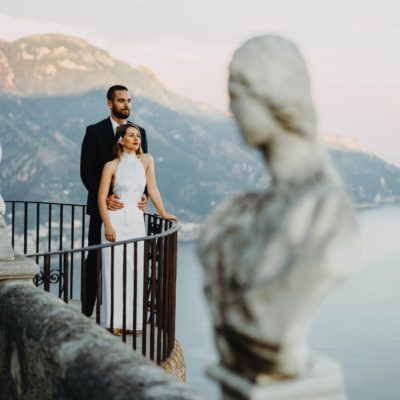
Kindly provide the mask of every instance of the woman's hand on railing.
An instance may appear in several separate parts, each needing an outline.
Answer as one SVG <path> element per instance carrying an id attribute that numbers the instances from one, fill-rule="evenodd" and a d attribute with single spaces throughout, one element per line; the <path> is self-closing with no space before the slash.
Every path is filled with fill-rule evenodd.
<path id="1" fill-rule="evenodd" d="M 105 236 L 107 240 L 112 242 L 116 241 L 116 234 L 114 228 L 111 226 L 104 226 L 104 230 Z"/>
<path id="2" fill-rule="evenodd" d="M 168 213 L 163 213 L 165 214 L 160 215 L 162 219 L 171 220 L 178 221 L 177 217 L 173 215 Z"/>

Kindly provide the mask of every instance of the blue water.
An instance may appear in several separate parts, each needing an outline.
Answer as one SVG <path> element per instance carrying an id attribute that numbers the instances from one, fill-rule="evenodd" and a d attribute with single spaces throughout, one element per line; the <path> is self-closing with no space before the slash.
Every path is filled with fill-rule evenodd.
<path id="1" fill-rule="evenodd" d="M 400 284 L 400 207 L 391 206 L 361 212 L 358 217 L 362 236 L 362 262 L 357 272 L 345 283 L 327 298 L 317 314 L 312 324 L 309 337 L 309 343 L 312 350 L 334 358 L 341 363 L 345 377 L 348 400 L 400 400 L 400 292 L 398 288 Z M 202 290 L 202 271 L 195 254 L 196 242 L 180 242 L 178 258 L 177 305 L 177 337 L 184 349 L 187 371 L 188 384 L 211 399 L 217 399 L 219 390 L 216 384 L 205 376 L 205 368 L 217 362 L 217 354 L 214 348 L 210 319 Z"/>

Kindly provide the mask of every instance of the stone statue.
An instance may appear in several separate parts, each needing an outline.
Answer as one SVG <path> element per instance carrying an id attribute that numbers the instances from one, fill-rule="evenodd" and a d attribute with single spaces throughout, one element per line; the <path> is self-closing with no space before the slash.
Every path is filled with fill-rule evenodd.
<path id="1" fill-rule="evenodd" d="M 205 291 L 212 313 L 217 346 L 220 353 L 222 366 L 253 382 L 272 377 L 280 378 L 295 377 L 305 373 L 312 363 L 306 343 L 307 332 L 311 318 L 322 301 L 331 290 L 351 274 L 358 262 L 358 231 L 352 206 L 333 168 L 317 134 L 316 115 L 311 96 L 310 83 L 306 65 L 296 46 L 283 38 L 275 36 L 264 36 L 251 39 L 235 52 L 230 67 L 229 87 L 231 108 L 247 143 L 259 149 L 264 156 L 272 179 L 271 185 L 263 192 L 244 194 L 222 205 L 206 222 L 200 236 L 198 254 L 205 271 Z"/>
<path id="2" fill-rule="evenodd" d="M 10 261 L 14 260 L 14 253 L 7 233 L 5 221 L 5 211 L 6 209 L 4 201 L 0 193 L 0 261 Z M 2 157 L 2 148 L 0 143 L 0 164 Z"/>

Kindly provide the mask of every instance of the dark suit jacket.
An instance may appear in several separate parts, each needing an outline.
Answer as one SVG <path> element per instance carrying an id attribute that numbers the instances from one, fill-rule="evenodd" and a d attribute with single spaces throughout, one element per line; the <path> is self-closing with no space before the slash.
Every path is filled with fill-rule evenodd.
<path id="1" fill-rule="evenodd" d="M 105 163 L 112 160 L 114 157 L 113 153 L 114 133 L 110 118 L 109 117 L 93 125 L 87 127 L 85 136 L 83 140 L 81 149 L 80 172 L 82 181 L 88 191 L 87 202 L 87 214 L 91 215 L 99 215 L 98 203 L 97 198 L 103 168 Z M 141 132 L 141 143 L 143 151 L 147 154 L 147 141 L 145 129 L 139 127 Z"/>

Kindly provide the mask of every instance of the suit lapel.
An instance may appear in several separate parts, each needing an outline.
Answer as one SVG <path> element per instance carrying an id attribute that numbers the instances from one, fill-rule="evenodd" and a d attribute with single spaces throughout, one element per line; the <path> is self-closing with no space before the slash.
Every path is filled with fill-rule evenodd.
<path id="1" fill-rule="evenodd" d="M 105 127 L 107 131 L 107 133 L 109 137 L 112 141 L 114 141 L 114 137 L 115 133 L 113 129 L 113 127 L 110 118 L 107 118 L 105 121 Z"/>
<path id="2" fill-rule="evenodd" d="M 113 157 L 114 132 L 110 118 L 107 118 L 102 122 L 101 126 L 101 130 L 99 133 L 99 138 L 101 145 L 102 149 L 101 154 L 103 154 L 104 160 L 104 162 L 110 161 Z"/>

